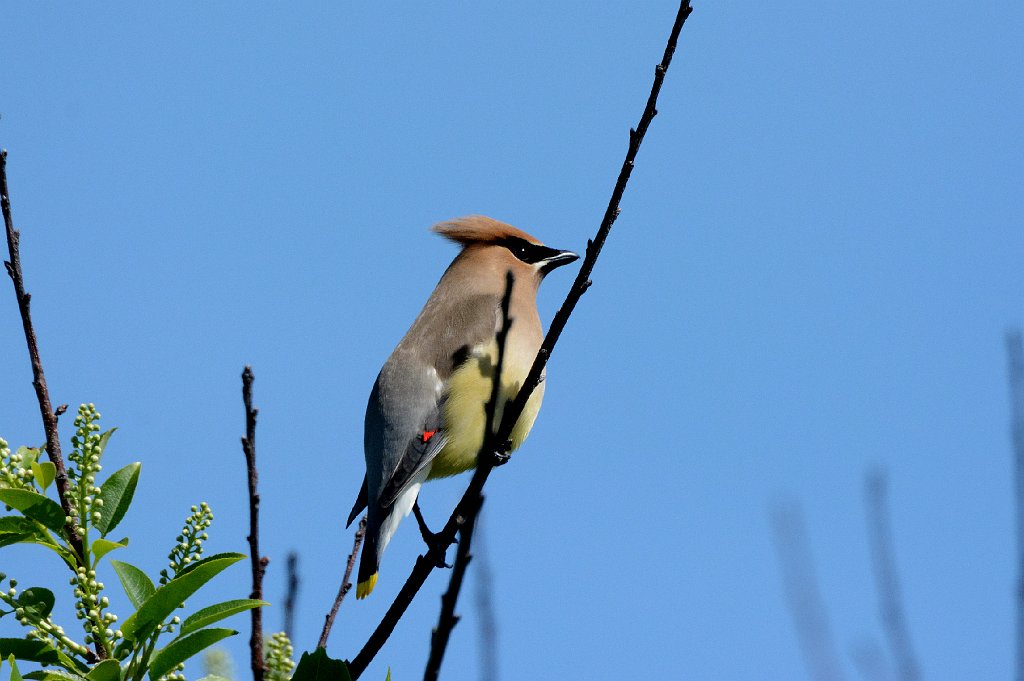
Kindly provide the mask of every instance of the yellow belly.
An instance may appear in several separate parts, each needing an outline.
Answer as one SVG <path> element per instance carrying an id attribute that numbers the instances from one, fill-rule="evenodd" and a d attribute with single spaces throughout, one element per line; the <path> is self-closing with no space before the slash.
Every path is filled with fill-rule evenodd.
<path id="1" fill-rule="evenodd" d="M 456 370 L 449 379 L 447 400 L 444 409 L 444 425 L 447 436 L 446 444 L 433 461 L 428 479 L 450 476 L 475 468 L 479 451 L 483 443 L 486 418 L 486 406 L 492 391 L 496 350 L 493 343 L 489 352 L 471 358 Z M 517 394 L 529 370 L 530 362 L 510 362 L 508 356 L 502 372 L 502 380 L 494 423 L 496 429 L 500 423 L 505 405 Z M 532 393 L 511 434 L 512 450 L 517 449 L 526 438 L 537 416 L 543 399 L 544 385 L 543 380 Z"/>

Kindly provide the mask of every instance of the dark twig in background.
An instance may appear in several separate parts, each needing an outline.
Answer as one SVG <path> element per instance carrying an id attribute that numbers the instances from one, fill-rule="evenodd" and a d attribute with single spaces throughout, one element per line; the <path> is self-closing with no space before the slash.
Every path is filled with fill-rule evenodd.
<path id="1" fill-rule="evenodd" d="M 1021 331 L 1018 327 L 1009 331 L 1006 336 L 1011 408 L 1011 434 L 1014 459 L 1017 549 L 1017 564 L 1016 616 L 1017 620 L 1016 643 L 1016 680 L 1024 681 L 1024 343 Z"/>
<path id="2" fill-rule="evenodd" d="M 430 652 L 424 674 L 424 681 L 437 681 L 450 636 L 460 617 L 454 613 L 467 568 L 473 557 L 469 550 L 479 509 L 474 512 L 467 517 L 459 532 L 459 540 L 448 589 L 441 597 L 441 608 L 437 625 L 432 632 Z M 484 497 L 477 497 L 482 505 Z"/>
<path id="3" fill-rule="evenodd" d="M 46 437 L 46 450 L 49 461 L 53 463 L 55 470 L 54 480 L 62 510 L 69 521 L 64 528 L 65 535 L 74 552 L 78 567 L 85 567 L 83 559 L 85 553 L 75 520 L 75 514 L 71 505 L 68 489 L 68 479 L 58 434 L 58 417 L 66 411 L 68 405 L 64 404 L 53 410 L 38 347 L 37 339 L 30 313 L 31 294 L 26 292 L 20 258 L 20 232 L 14 228 L 6 170 L 7 150 L 0 150 L 0 208 L 3 214 L 9 258 L 4 264 L 14 286 L 33 374 L 33 382 Z M 95 645 L 95 661 L 106 659 L 107 652 L 98 640 Z"/>
<path id="4" fill-rule="evenodd" d="M 268 558 L 260 555 L 259 546 L 259 515 L 260 497 L 257 490 L 258 482 L 258 475 L 256 463 L 256 450 L 255 433 L 258 410 L 252 406 L 252 387 L 254 376 L 250 366 L 246 366 L 242 372 L 243 398 L 246 415 L 246 435 L 241 440 L 246 462 L 248 483 L 250 531 L 247 539 L 250 546 L 252 577 L 252 591 L 249 598 L 263 600 L 262 585 L 266 567 L 269 562 Z M 262 608 L 252 608 L 251 613 L 252 630 L 250 641 L 251 668 L 253 673 L 254 681 L 262 681 L 266 670 L 263 651 Z"/>
<path id="5" fill-rule="evenodd" d="M 682 0 L 665 48 L 661 63 L 657 65 L 651 92 L 637 128 L 630 131 L 627 153 L 602 222 L 595 237 L 588 245 L 581 269 L 561 307 L 554 317 L 526 381 L 515 399 L 505 407 L 502 421 L 494 440 L 500 444 L 507 441 L 542 373 L 557 341 L 574 308 L 591 283 L 589 278 L 614 221 L 620 213 L 619 204 L 633 167 L 636 155 L 648 128 L 656 113 L 657 98 L 675 50 L 681 28 L 692 11 L 689 0 Z M 433 546 L 417 560 L 409 576 L 382 620 L 362 649 L 349 665 L 353 679 L 358 678 L 388 638 L 409 604 L 438 562 L 444 559 L 443 553 L 453 541 L 458 528 L 474 505 L 493 467 L 497 452 L 478 458 L 478 466 L 465 492 Z"/>
<path id="6" fill-rule="evenodd" d="M 875 470 L 867 474 L 865 490 L 866 516 L 881 618 L 891 655 L 899 678 L 905 681 L 917 681 L 920 677 L 919 667 L 912 647 L 903 609 L 900 586 L 895 562 L 894 547 L 888 500 L 886 474 L 881 470 Z"/>
<path id="7" fill-rule="evenodd" d="M 864 681 L 892 681 L 891 668 L 886 655 L 876 640 L 872 638 L 865 641 L 853 648 L 851 655 L 854 666 Z"/>
<path id="8" fill-rule="evenodd" d="M 284 630 L 289 640 L 294 642 L 294 620 L 297 600 L 300 582 L 298 574 L 298 555 L 296 551 L 292 551 L 287 554 L 286 563 L 286 593 L 284 601 Z"/>
<path id="9" fill-rule="evenodd" d="M 364 514 L 360 522 L 354 538 L 353 549 L 346 562 L 346 567 L 338 593 L 330 611 L 325 618 L 325 623 L 321 633 L 317 647 L 322 649 L 326 648 L 329 636 L 337 614 L 346 595 L 353 585 L 350 580 L 366 530 L 367 518 Z"/>
<path id="10" fill-rule="evenodd" d="M 56 471 L 54 479 L 61 505 L 66 517 L 74 518 L 68 492 L 68 479 L 57 430 L 58 415 L 53 409 L 38 348 L 37 339 L 30 314 L 31 295 L 25 291 L 24 282 L 20 259 L 20 232 L 14 228 L 6 171 L 7 150 L 1 150 L 0 155 L 0 204 L 4 219 L 10 260 L 4 263 L 14 286 L 33 372 L 33 382 L 46 436 L 46 452 Z M 69 542 L 74 549 L 80 566 L 84 553 L 77 527 L 72 521 L 65 528 Z"/>
<path id="11" fill-rule="evenodd" d="M 475 602 L 479 625 L 480 677 L 481 681 L 497 681 L 498 675 L 497 650 L 498 652 L 497 625 L 493 602 L 493 578 L 491 569 L 483 514 L 479 513 L 476 521 L 473 536 L 476 563 L 475 574 Z"/>
<path id="12" fill-rule="evenodd" d="M 816 681 L 838 681 L 845 678 L 833 641 L 826 609 L 817 584 L 802 511 L 796 503 L 778 504 L 772 509 L 771 522 L 780 563 L 784 588 L 800 645 L 810 677 Z"/>

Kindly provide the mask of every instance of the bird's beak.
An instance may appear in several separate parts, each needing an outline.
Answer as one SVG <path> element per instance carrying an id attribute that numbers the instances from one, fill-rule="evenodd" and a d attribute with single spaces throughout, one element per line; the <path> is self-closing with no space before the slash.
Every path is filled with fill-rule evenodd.
<path id="1" fill-rule="evenodd" d="M 556 250 L 553 254 L 549 256 L 542 261 L 541 271 L 545 274 L 557 268 L 575 261 L 581 257 L 576 253 L 566 250 L 558 251 Z"/>

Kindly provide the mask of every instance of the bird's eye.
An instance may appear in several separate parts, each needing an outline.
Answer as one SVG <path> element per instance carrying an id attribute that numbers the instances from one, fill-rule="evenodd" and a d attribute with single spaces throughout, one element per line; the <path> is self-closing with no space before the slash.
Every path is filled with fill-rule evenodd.
<path id="1" fill-rule="evenodd" d="M 526 263 L 530 263 L 534 260 L 530 257 L 533 255 L 532 245 L 521 239 L 515 238 L 511 238 L 506 240 L 503 244 L 516 258 Z"/>

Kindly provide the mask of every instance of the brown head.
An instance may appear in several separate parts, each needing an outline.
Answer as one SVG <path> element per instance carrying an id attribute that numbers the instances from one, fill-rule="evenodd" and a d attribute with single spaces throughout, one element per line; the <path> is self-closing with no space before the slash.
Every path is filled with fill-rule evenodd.
<path id="1" fill-rule="evenodd" d="M 470 216 L 436 224 L 433 231 L 463 246 L 463 250 L 450 267 L 470 271 L 476 281 L 489 280 L 504 289 L 505 272 L 512 271 L 518 281 L 532 281 L 534 291 L 547 273 L 561 266 L 575 261 L 580 257 L 571 251 L 557 249 L 546 246 L 537 238 L 513 226 L 485 216 Z"/>

